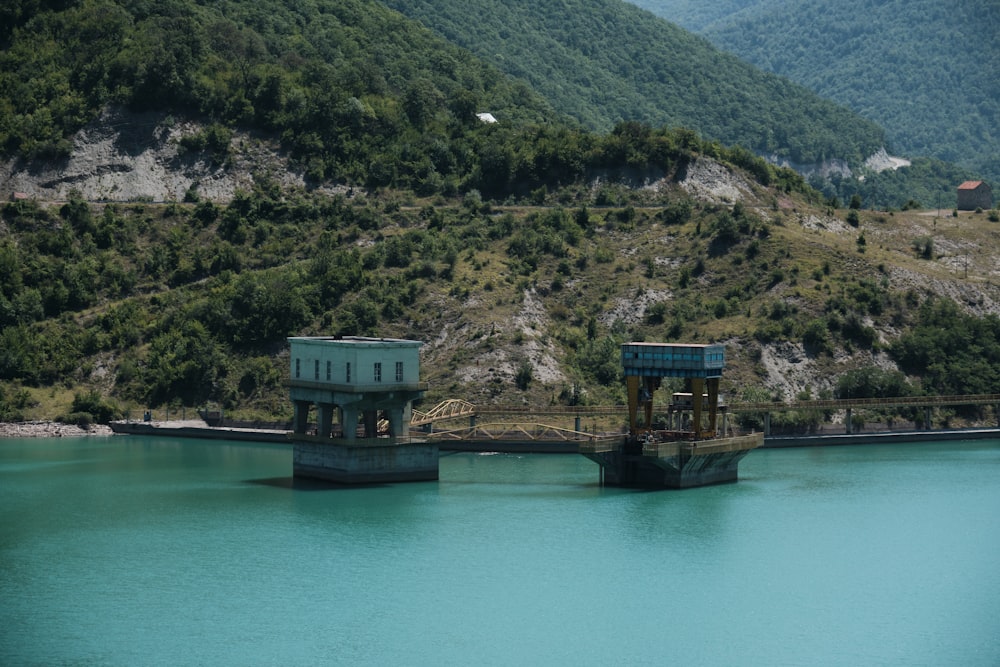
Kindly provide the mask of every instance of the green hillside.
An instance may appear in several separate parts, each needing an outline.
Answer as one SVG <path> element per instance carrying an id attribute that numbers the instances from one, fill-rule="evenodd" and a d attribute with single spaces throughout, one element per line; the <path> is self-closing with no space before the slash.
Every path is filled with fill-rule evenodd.
<path id="1" fill-rule="evenodd" d="M 104 419 L 124 411 L 221 405 L 232 417 L 286 419 L 291 415 L 286 395 L 288 335 L 354 334 L 408 337 L 423 341 L 423 379 L 430 383 L 429 402 L 455 397 L 486 404 L 609 404 L 623 401 L 618 344 L 630 340 L 725 342 L 730 352 L 723 391 L 746 400 L 898 392 L 989 393 L 1000 383 L 1000 321 L 996 316 L 1000 293 L 990 279 L 995 213 L 942 218 L 911 212 L 890 215 L 827 210 L 788 181 L 776 189 L 762 186 L 734 163 L 767 169 L 739 151 L 720 154 L 727 167 L 678 147 L 671 135 L 640 133 L 598 141 L 633 155 L 654 148 L 667 177 L 657 189 L 554 183 L 530 205 L 496 206 L 471 195 L 461 200 L 420 199 L 405 190 L 352 198 L 286 193 L 265 185 L 229 203 L 92 205 L 75 198 L 64 204 L 7 203 L 0 213 L 0 418 Z M 731 205 L 706 192 L 720 186 L 740 197 Z M 818 413 L 788 415 L 791 424 L 814 424 Z"/>
<path id="2" fill-rule="evenodd" d="M 762 68 L 787 77 L 849 107 L 885 128 L 890 144 L 904 155 L 933 157 L 960 165 L 983 177 L 1000 182 L 1000 49 L 996 37 L 1000 32 L 1000 4 L 993 2 L 942 3 L 932 0 L 905 2 L 877 2 L 873 0 L 850 0 L 843 2 L 765 0 L 707 3 L 684 0 L 632 0 L 637 5 L 703 34 L 716 45 Z"/>
<path id="3" fill-rule="evenodd" d="M 111 104 L 162 113 L 146 135 L 155 138 L 180 125 L 191 128 L 177 141 L 181 155 L 157 167 L 182 172 L 194 158 L 221 171 L 235 168 L 233 154 L 267 136 L 308 176 L 305 188 L 282 187 L 276 162 L 254 174 L 230 201 L 209 201 L 193 190 L 174 203 L 15 199 L 0 206 L 0 420 L 63 417 L 71 421 L 105 420 L 128 409 L 221 405 L 232 416 L 287 419 L 287 335 L 364 334 L 423 340 L 422 364 L 430 401 L 453 396 L 498 405 L 617 403 L 623 399 L 618 352 L 624 340 L 724 342 L 731 352 L 724 391 L 753 400 L 848 393 L 853 397 L 898 392 L 993 392 L 1000 381 L 1000 293 L 995 280 L 996 210 L 951 217 L 920 211 L 878 212 L 838 209 L 794 172 L 769 165 L 746 148 L 702 139 L 693 130 L 622 121 L 600 134 L 563 118 L 529 88 L 388 9 L 362 0 L 287 4 L 275 2 L 162 3 L 83 1 L 4 5 L 0 127 L 4 149 L 31 173 L 41 157 L 54 166 L 73 149 L 69 136 Z M 807 429 L 822 415 L 811 411 L 786 418 Z M 114 116 L 124 127 L 151 117 L 126 112 Z M 120 153 L 145 150 L 117 134 Z M 489 109 L 501 122 L 484 124 L 474 114 Z"/>
<path id="4" fill-rule="evenodd" d="M 739 12 L 753 13 L 758 7 L 766 4 L 766 0 L 717 0 L 713 2 L 699 2 L 695 0 L 630 0 L 632 4 L 639 6 L 687 29 L 698 33 L 714 23 L 734 16 Z"/>
<path id="5" fill-rule="evenodd" d="M 527 82 L 556 108 L 575 117 L 587 127 L 606 131 L 621 120 L 636 120 L 652 125 L 684 126 L 727 144 L 741 144 L 761 154 L 771 154 L 805 164 L 838 157 L 857 164 L 884 145 L 884 134 L 878 126 L 785 80 L 764 72 L 719 51 L 700 38 L 619 0 L 566 0 L 559 2 L 460 0 L 413 1 L 388 0 L 384 3 L 428 25 L 445 38 L 474 52 L 511 75 Z"/>
<path id="6" fill-rule="evenodd" d="M 6 154 L 38 159 L 67 156 L 72 134 L 110 104 L 204 118 L 216 124 L 194 148 L 222 147 L 234 127 L 253 127 L 276 135 L 314 182 L 329 180 L 378 186 L 399 180 L 432 180 L 432 187 L 456 187 L 454 179 L 470 149 L 451 143 L 475 122 L 475 111 L 488 107 L 509 124 L 558 122 L 558 115 L 534 92 L 416 24 L 370 0 L 288 3 L 278 1 L 197 3 L 187 0 L 156 4 L 126 0 L 73 0 L 49 5 L 30 2 L 5 3 L 0 20 L 0 145 Z"/>

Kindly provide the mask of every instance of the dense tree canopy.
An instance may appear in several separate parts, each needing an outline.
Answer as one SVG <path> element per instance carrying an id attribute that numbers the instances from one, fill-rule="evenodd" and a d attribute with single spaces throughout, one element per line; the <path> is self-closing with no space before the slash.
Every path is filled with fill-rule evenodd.
<path id="1" fill-rule="evenodd" d="M 828 98 L 846 105 L 885 128 L 892 149 L 908 156 L 926 156 L 959 164 L 985 178 L 1000 180 L 1000 76 L 1000 41 L 1000 4 L 993 2 L 969 2 L 849 0 L 833 3 L 817 0 L 801 0 L 790 5 L 783 0 L 734 0 L 707 3 L 700 0 L 630 0 L 634 3 L 704 35 L 716 45 L 762 68 L 787 77 Z"/>
<path id="2" fill-rule="evenodd" d="M 316 178 L 358 178 L 376 186 L 385 183 L 412 144 L 446 142 L 456 128 L 475 122 L 475 112 L 487 110 L 505 122 L 561 122 L 553 107 L 596 129 L 607 131 L 622 120 L 691 128 L 709 137 L 805 163 L 835 156 L 858 162 L 884 143 L 879 128 L 789 82 L 747 66 L 688 34 L 623 3 L 493 3 L 389 3 L 533 87 L 548 99 L 551 106 L 529 88 L 372 0 L 316 1 L 300 3 L 226 1 L 207 5 L 186 0 L 155 4 L 136 0 L 76 0 L 42 3 L 22 1 L 8 6 L 0 43 L 0 149 L 36 158 L 64 155 L 70 149 L 67 137 L 107 104 L 199 114 L 229 125 L 253 125 L 278 133 Z M 359 169 L 360 156 L 374 156 L 372 169 Z M 419 171 L 429 166 L 416 159 L 410 167 Z"/>
<path id="3" fill-rule="evenodd" d="M 800 260 L 773 231 L 802 219 L 795 206 L 820 206 L 822 196 L 793 171 L 775 167 L 752 150 L 795 151 L 806 160 L 845 150 L 858 157 L 881 140 L 873 127 L 770 76 L 755 74 L 699 42 L 676 42 L 666 23 L 630 22 L 638 13 L 619 4 L 585 3 L 602 18 L 570 29 L 567 17 L 584 14 L 584 2 L 531 8 L 519 1 L 503 6 L 526 27 L 545 25 L 516 36 L 487 20 L 482 25 L 508 41 L 515 66 L 549 73 L 543 83 L 581 122 L 561 117 L 540 95 L 404 17 L 369 0 L 199 3 L 189 0 L 18 0 L 0 8 L 0 145 L 9 156 L 44 158 L 66 156 L 71 134 L 111 104 L 199 119 L 199 130 L 180 139 L 180 148 L 225 163 L 232 141 L 249 128 L 280 141 L 313 185 L 345 184 L 335 191 L 285 190 L 264 173 L 227 203 L 200 200 L 196 191 L 167 204 L 90 203 L 75 192 L 59 203 L 13 200 L 0 210 L 0 417 L 24 413 L 25 388 L 84 385 L 69 410 L 106 415 L 117 412 L 90 391 L 96 386 L 133 405 L 192 405 L 211 400 L 230 408 L 250 405 L 275 415 L 285 409 L 280 356 L 286 335 L 320 333 L 418 335 L 431 340 L 453 325 L 468 339 L 454 359 L 491 350 L 500 334 L 470 322 L 441 322 L 443 303 L 454 313 L 479 302 L 496 323 L 529 293 L 547 297 L 545 344 L 559 349 L 574 384 L 549 400 L 587 401 L 588 391 L 614 401 L 621 389 L 613 350 L 626 335 L 675 339 L 718 335 L 720 322 L 739 322 L 727 335 L 757 345 L 792 339 L 817 358 L 840 349 L 874 350 L 881 344 L 873 319 L 904 327 L 918 303 L 904 304 L 879 280 L 856 274 L 841 250 L 818 262 L 812 249 Z M 735 179 L 755 203 L 698 200 L 676 183 L 692 165 L 712 157 L 721 179 Z M 609 99 L 578 103 L 584 90 L 679 114 L 653 123 L 588 115 Z M 946 343 L 921 329 L 892 348 L 905 369 L 915 369 Z M 953 389 L 971 363 L 950 347 L 924 387 Z M 518 391 L 537 390 L 521 332 L 509 333 Z M 675 124 L 695 115 L 746 144 L 728 147 Z M 649 309 L 632 321 L 604 317 L 618 300 L 641 302 L 650 285 Z M 857 193 L 858 205 L 888 190 L 890 181 L 871 178 Z M 960 321 L 981 341 L 988 341 L 995 321 Z M 719 74 L 728 68 L 761 86 L 752 90 Z M 950 317 L 929 307 L 920 314 L 932 327 Z M 992 348 L 981 342 L 980 358 L 997 367 Z M 694 70 L 685 63 L 689 52 L 704 58 Z M 501 122 L 480 122 L 480 110 L 492 112 Z M 679 76 L 679 88 L 650 87 Z M 499 379 L 485 390 L 502 392 Z"/>
<path id="4" fill-rule="evenodd" d="M 295 3 L 267 2 L 222 2 L 205 5 L 186 0 L 155 4 L 136 0 L 70 0 L 58 3 L 17 2 L 5 10 L 9 18 L 0 39 L 7 46 L 0 54 L 0 149 L 32 158 L 65 155 L 70 148 L 68 136 L 110 103 L 204 116 L 229 126 L 254 126 L 277 133 L 315 178 L 370 178 L 374 185 L 387 178 L 385 166 L 368 174 L 358 165 L 374 155 L 376 165 L 399 160 L 406 144 L 447 140 L 452 129 L 473 122 L 475 109 L 488 108 L 508 122 L 554 120 L 555 114 L 539 97 L 462 50 L 370 0 Z"/>
<path id="5" fill-rule="evenodd" d="M 616 0 L 567 0 L 553 4 L 516 0 L 500 3 L 477 0 L 420 1 L 388 0 L 386 4 L 425 23 L 447 39 L 476 53 L 509 74 L 528 82 L 558 109 L 573 116 L 591 128 L 607 130 L 622 120 L 635 120 L 654 125 L 685 126 L 728 144 L 739 143 L 759 153 L 809 163 L 837 157 L 858 163 L 884 145 L 882 129 L 786 80 L 767 74 L 720 51 L 678 27 Z"/>
<path id="6" fill-rule="evenodd" d="M 899 338 L 892 348 L 893 355 L 905 371 L 923 376 L 926 392 L 946 395 L 995 393 L 1000 384 L 1000 320 L 995 316 L 976 318 L 963 313 L 953 301 L 941 298 L 927 301 L 920 308 L 917 326 Z"/>

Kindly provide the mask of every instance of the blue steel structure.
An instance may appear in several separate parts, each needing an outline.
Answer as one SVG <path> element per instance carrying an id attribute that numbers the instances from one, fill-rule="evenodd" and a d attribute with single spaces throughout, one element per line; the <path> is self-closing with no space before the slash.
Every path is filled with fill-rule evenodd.
<path id="1" fill-rule="evenodd" d="M 630 434 L 634 435 L 651 430 L 654 392 L 660 387 L 663 378 L 685 378 L 693 397 L 701 397 L 706 389 L 708 396 L 707 405 L 709 412 L 708 427 L 703 429 L 702 418 L 703 401 L 693 400 L 692 438 L 696 440 L 715 436 L 719 383 L 725 364 L 725 347 L 719 344 L 682 344 L 630 342 L 622 345 L 621 356 L 628 397 Z M 640 427 L 638 415 L 641 406 L 645 419 Z"/>

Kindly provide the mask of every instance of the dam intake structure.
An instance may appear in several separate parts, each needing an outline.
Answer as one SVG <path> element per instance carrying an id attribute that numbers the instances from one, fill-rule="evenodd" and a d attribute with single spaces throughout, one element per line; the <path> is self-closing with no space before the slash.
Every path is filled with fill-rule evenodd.
<path id="1" fill-rule="evenodd" d="M 419 380 L 419 341 L 348 336 L 289 338 L 291 363 L 289 389 L 294 408 L 293 430 L 289 437 L 293 444 L 293 475 L 348 484 L 366 484 L 411 481 L 433 481 L 439 478 L 439 449 L 435 442 L 409 437 L 413 401 L 422 397 L 426 388 Z M 310 408 L 316 408 L 316 431 L 308 432 Z"/>
<path id="2" fill-rule="evenodd" d="M 631 342 L 622 345 L 621 355 L 628 397 L 629 435 L 619 442 L 588 442 L 580 444 L 580 453 L 601 466 L 602 482 L 607 485 L 648 488 L 688 488 L 738 480 L 738 463 L 751 451 L 763 444 L 763 433 L 726 437 L 728 416 L 725 406 L 719 405 L 719 383 L 725 364 L 725 350 L 723 345 L 695 345 Z M 667 413 L 667 423 L 656 429 L 653 421 L 653 397 L 665 378 L 682 378 L 691 391 L 673 394 Z M 720 413 L 722 417 L 722 438 L 716 430 Z"/>
<path id="3" fill-rule="evenodd" d="M 288 338 L 291 346 L 289 392 L 294 408 L 293 430 L 288 436 L 293 446 L 293 475 L 350 484 L 438 480 L 438 458 L 449 434 L 428 432 L 422 437 L 413 437 L 413 402 L 423 396 L 427 386 L 419 381 L 419 341 L 348 336 Z M 628 343 L 621 346 L 628 396 L 628 436 L 589 437 L 578 428 L 559 435 L 580 438 L 576 451 L 598 464 L 603 484 L 652 488 L 685 488 L 738 480 L 738 461 L 763 442 L 763 434 L 718 438 L 717 421 L 722 414 L 722 433 L 727 431 L 727 410 L 719 404 L 719 382 L 725 363 L 724 346 L 644 343 Z M 664 426 L 653 428 L 653 396 L 664 378 L 684 378 L 691 393 L 674 393 Z M 315 407 L 315 428 L 310 427 L 310 411 Z M 471 439 L 483 429 L 471 427 Z"/>

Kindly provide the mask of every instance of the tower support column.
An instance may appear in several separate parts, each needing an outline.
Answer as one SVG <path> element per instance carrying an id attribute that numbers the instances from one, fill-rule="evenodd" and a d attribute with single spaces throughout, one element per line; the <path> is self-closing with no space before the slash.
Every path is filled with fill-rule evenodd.
<path id="1" fill-rule="evenodd" d="M 717 424 L 718 402 L 719 386 L 720 378 L 709 378 L 707 381 L 709 412 L 709 430 L 716 436 Z"/>
<path id="2" fill-rule="evenodd" d="M 692 419 L 692 429 L 695 439 L 700 439 L 702 436 L 702 423 L 703 399 L 705 379 L 698 377 L 691 379 L 692 409 L 693 414 Z"/>
<path id="3" fill-rule="evenodd" d="M 628 403 L 630 432 L 633 433 L 637 432 L 638 424 L 637 415 L 639 404 L 640 376 L 630 375 L 626 377 L 627 399 Z"/>
<path id="4" fill-rule="evenodd" d="M 399 438 L 409 435 L 403 432 L 404 424 L 403 406 L 396 406 L 387 410 L 389 422 L 390 435 L 394 438 Z"/>
<path id="5" fill-rule="evenodd" d="M 378 436 L 378 410 L 364 410 L 362 419 L 366 438 L 374 438 Z"/>
<path id="6" fill-rule="evenodd" d="M 335 407 L 332 403 L 317 403 L 317 433 L 320 437 L 327 438 L 331 437 L 332 431 L 333 415 Z"/>
<path id="7" fill-rule="evenodd" d="M 342 417 L 342 436 L 344 440 L 351 442 L 356 441 L 356 434 L 358 423 L 358 411 L 356 407 L 350 406 L 344 406 L 341 411 Z"/>
<path id="8" fill-rule="evenodd" d="M 305 434 L 308 424 L 308 418 L 311 402 L 302 400 L 297 400 L 293 402 L 294 407 L 293 418 L 293 432 L 297 434 Z"/>

